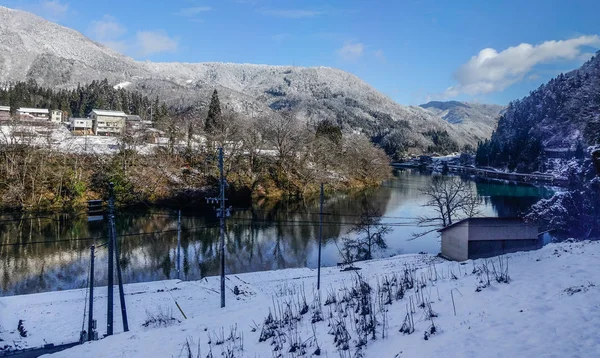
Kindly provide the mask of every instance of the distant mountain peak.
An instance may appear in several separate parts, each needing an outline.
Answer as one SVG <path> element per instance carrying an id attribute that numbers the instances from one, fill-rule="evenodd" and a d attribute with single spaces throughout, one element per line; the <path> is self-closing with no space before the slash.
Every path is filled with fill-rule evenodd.
<path id="1" fill-rule="evenodd" d="M 468 107 L 470 106 L 466 103 L 457 101 L 430 101 L 430 102 L 423 104 L 420 105 L 420 107 L 428 109 L 429 108 L 436 108 L 442 110 L 446 110 L 455 107 Z"/>
<path id="2" fill-rule="evenodd" d="M 423 108 L 447 122 L 460 127 L 482 140 L 489 138 L 496 127 L 499 116 L 504 112 L 505 107 L 500 105 L 462 102 L 458 101 L 431 101 L 427 103 L 419 106 Z"/>

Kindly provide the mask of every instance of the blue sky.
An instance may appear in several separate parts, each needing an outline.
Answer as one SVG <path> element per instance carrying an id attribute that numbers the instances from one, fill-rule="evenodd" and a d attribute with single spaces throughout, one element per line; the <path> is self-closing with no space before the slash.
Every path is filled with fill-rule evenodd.
<path id="1" fill-rule="evenodd" d="M 509 0 L 505 1 L 444 1 L 422 0 L 409 1 L 307 0 L 174 0 L 168 1 L 118 0 L 0 0 L 0 5 L 27 10 L 76 30 L 127 55 L 140 60 L 194 62 L 212 61 L 336 67 L 351 72 L 401 104 L 419 104 L 434 99 L 452 99 L 504 104 L 523 96 L 557 74 L 576 68 L 600 48 L 600 1 Z"/>

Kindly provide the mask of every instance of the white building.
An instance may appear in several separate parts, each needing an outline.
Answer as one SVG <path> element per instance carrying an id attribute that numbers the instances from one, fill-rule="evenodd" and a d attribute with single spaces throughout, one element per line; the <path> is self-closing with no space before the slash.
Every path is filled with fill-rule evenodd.
<path id="1" fill-rule="evenodd" d="M 122 134 L 125 127 L 126 120 L 127 116 L 124 112 L 120 111 L 114 111 L 93 109 L 89 116 L 93 121 L 93 131 L 95 135 L 113 136 L 117 135 Z"/>
<path id="2" fill-rule="evenodd" d="M 10 119 L 10 106 L 0 106 L 0 120 L 5 120 Z"/>
<path id="3" fill-rule="evenodd" d="M 63 112 L 60 110 L 52 110 L 50 113 L 50 118 L 51 122 L 59 124 L 62 122 L 63 116 Z"/>
<path id="4" fill-rule="evenodd" d="M 71 131 L 73 131 L 90 132 L 93 128 L 93 120 L 90 118 L 75 118 L 71 117 L 69 123 L 69 127 Z"/>
<path id="5" fill-rule="evenodd" d="M 49 118 L 49 110 L 47 109 L 33 108 L 18 108 L 17 112 L 21 120 L 42 120 L 47 121 Z"/>

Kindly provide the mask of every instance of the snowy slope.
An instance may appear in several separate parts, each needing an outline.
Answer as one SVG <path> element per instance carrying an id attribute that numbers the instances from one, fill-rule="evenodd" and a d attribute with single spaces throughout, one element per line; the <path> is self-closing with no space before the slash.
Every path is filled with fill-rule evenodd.
<path id="1" fill-rule="evenodd" d="M 600 242 L 550 244 L 538 251 L 507 255 L 510 283 L 498 283 L 492 278 L 490 286 L 476 290 L 486 276 L 482 269 L 485 261 L 481 260 L 459 264 L 428 255 L 404 255 L 360 264 L 360 273 L 377 293 L 377 283 L 394 275 L 398 278 L 406 277 L 405 269 L 418 281 L 415 287 L 406 290 L 402 299 L 396 299 L 396 287 L 391 305 L 374 304 L 378 322 L 375 341 L 370 338 L 361 353 L 369 357 L 600 357 L 600 344 L 596 329 L 600 324 L 600 284 L 597 273 L 600 262 Z M 335 268 L 324 268 L 323 272 L 321 306 L 313 304 L 316 270 L 293 269 L 227 276 L 227 307 L 219 310 L 219 279 L 215 277 L 193 282 L 168 281 L 127 285 L 125 289 L 129 315 L 130 332 L 122 333 L 117 298 L 115 335 L 53 355 L 57 357 L 184 357 L 184 344 L 189 341 L 194 357 L 199 345 L 204 358 L 211 349 L 215 356 L 234 348 L 236 357 L 272 357 L 274 347 L 281 344 L 282 357 L 303 356 L 289 351 L 293 341 L 304 342 L 307 358 L 320 346 L 322 357 L 355 356 L 357 338 L 354 309 L 344 310 L 342 300 L 355 280 L 356 272 L 341 272 Z M 86 294 L 82 289 L 31 295 L 0 298 L 0 336 L 8 345 L 25 347 L 78 340 Z M 301 292 L 305 292 L 309 307 L 308 312 L 279 332 L 283 335 L 258 342 L 270 311 L 276 319 L 283 316 L 280 311 L 290 302 L 293 313 L 301 298 Z M 345 321 L 350 338 L 348 351 L 337 351 L 331 331 L 337 319 Z M 97 289 L 95 297 L 95 313 L 101 335 L 105 331 L 106 287 Z M 149 316 L 163 311 L 175 320 L 167 327 L 142 327 Z M 415 332 L 406 335 L 400 331 L 412 301 Z M 430 311 L 419 307 L 421 300 L 430 303 L 436 332 L 425 340 L 425 332 L 431 329 Z M 21 339 L 15 329 L 19 319 L 23 319 L 29 337 Z M 311 319 L 320 306 L 324 320 L 311 325 Z M 239 349 L 241 339 L 227 340 L 232 327 L 236 327 L 235 337 L 243 337 L 243 351 Z M 387 330 L 383 329 L 381 306 L 387 311 Z M 337 303 L 326 305 L 331 292 L 337 296 Z M 488 262 L 490 270 L 492 261 L 498 269 L 498 258 Z M 188 319 L 177 310 L 176 300 Z M 224 344 L 217 344 L 222 333 L 225 338 Z M 232 292 L 236 285 L 240 293 L 237 297 Z"/>
<path id="2" fill-rule="evenodd" d="M 498 122 L 498 127 L 491 139 L 490 148 L 490 156 L 495 165 L 502 167 L 510 162 L 510 155 L 527 150 L 532 151 L 526 145 L 535 148 L 539 146 L 550 153 L 531 158 L 531 153 L 526 153 L 521 159 L 535 160 L 534 165 L 529 166 L 537 169 L 553 151 L 571 151 L 570 157 L 574 157 L 575 151 L 578 145 L 585 147 L 597 144 L 600 140 L 600 82 L 600 50 L 578 69 L 557 76 L 541 86 L 522 99 L 511 102 Z"/>
<path id="3" fill-rule="evenodd" d="M 505 107 L 500 105 L 450 101 L 432 101 L 419 106 L 424 108 L 450 123 L 461 127 L 476 135 L 482 139 L 486 139 L 490 138 L 492 133 L 496 128 L 499 116 L 504 112 Z"/>
<path id="4" fill-rule="evenodd" d="M 26 12 L 0 7 L 0 82 L 34 80 L 45 86 L 72 88 L 79 84 L 107 78 L 112 85 L 119 87 L 127 84 L 127 90 L 138 90 L 153 97 L 158 96 L 170 105 L 187 106 L 206 106 L 213 88 L 219 90 L 222 103 L 235 110 L 250 115 L 267 114 L 271 111 L 290 109 L 297 111 L 300 117 L 308 121 L 317 121 L 328 118 L 338 121 L 349 130 L 358 129 L 373 135 L 395 130 L 410 138 L 408 147 L 422 150 L 432 144 L 431 139 L 421 134 L 429 130 L 446 130 L 460 146 L 467 144 L 475 145 L 480 138 L 461 127 L 452 125 L 420 107 L 407 107 L 398 104 L 352 74 L 336 69 L 324 67 L 305 68 L 301 67 L 221 63 L 158 63 L 136 61 L 90 40 L 78 32 L 50 22 Z"/>

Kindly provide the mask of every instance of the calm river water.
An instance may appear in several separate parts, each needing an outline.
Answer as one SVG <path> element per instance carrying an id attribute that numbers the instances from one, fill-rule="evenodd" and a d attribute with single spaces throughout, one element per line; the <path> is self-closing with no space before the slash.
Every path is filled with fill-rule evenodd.
<path id="1" fill-rule="evenodd" d="M 0 215 L 0 295 L 14 295 L 85 287 L 89 269 L 90 246 L 94 243 L 101 244 L 106 233 L 106 225 L 102 222 L 88 222 L 86 216 L 72 217 L 53 215 L 39 217 Z M 272 203 L 234 211 L 227 221 L 226 260 L 227 274 L 295 267 L 316 267 L 319 229 L 318 201 L 308 203 Z M 381 222 L 391 226 L 392 232 L 386 237 L 388 249 L 375 255 L 380 257 L 403 253 L 425 252 L 434 254 L 440 252 L 440 241 L 436 232 L 411 241 L 411 234 L 425 230 L 413 224 L 415 218 L 430 214 L 431 210 L 422 206 L 427 199 L 418 191 L 430 182 L 432 175 L 407 170 L 395 172 L 395 177 L 382 187 L 354 193 L 336 194 L 326 198 L 324 209 L 325 215 L 323 230 L 324 244 L 322 256 L 323 264 L 329 266 L 340 262 L 340 238 L 345 236 L 357 219 L 365 200 L 382 212 Z M 117 221 L 124 281 L 128 283 L 176 278 L 177 226 L 177 213 L 169 210 L 136 210 L 118 212 Z M 183 211 L 182 216 L 181 257 L 180 279 L 192 280 L 219 274 L 218 235 L 218 223 L 214 214 L 201 214 Z M 538 187 L 476 180 L 469 181 L 481 200 L 481 213 L 486 216 L 515 216 L 525 211 L 540 198 L 552 196 L 552 190 Z M 96 249 L 96 285 L 106 285 L 106 247 Z"/>

